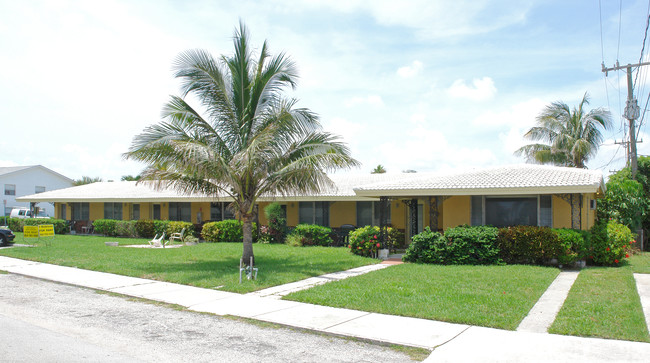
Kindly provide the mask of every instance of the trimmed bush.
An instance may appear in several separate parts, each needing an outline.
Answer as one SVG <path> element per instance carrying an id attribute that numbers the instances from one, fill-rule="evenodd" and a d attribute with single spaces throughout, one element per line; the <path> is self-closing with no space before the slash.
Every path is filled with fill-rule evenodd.
<path id="1" fill-rule="evenodd" d="M 111 219 L 98 219 L 93 222 L 95 232 L 108 236 L 116 236 L 116 225 L 118 221 Z"/>
<path id="2" fill-rule="evenodd" d="M 446 251 L 446 264 L 490 265 L 500 263 L 499 250 L 496 244 L 499 231 L 496 227 L 486 226 L 460 226 L 446 229 L 443 236 L 449 241 Z"/>
<path id="3" fill-rule="evenodd" d="M 307 224 L 298 224 L 289 235 L 298 236 L 300 239 L 300 246 L 329 246 L 333 243 L 333 239 L 331 237 L 332 230 L 330 228 L 317 225 Z"/>
<path id="4" fill-rule="evenodd" d="M 24 220 L 25 219 L 13 218 L 7 218 L 7 225 L 9 229 L 15 232 L 23 232 Z"/>
<path id="5" fill-rule="evenodd" d="M 373 257 L 376 256 L 377 252 L 381 247 L 380 240 L 380 228 L 376 226 L 364 226 L 349 233 L 349 247 L 351 252 L 357 255 L 369 257 Z"/>
<path id="6" fill-rule="evenodd" d="M 629 253 L 631 246 L 634 242 L 634 236 L 628 227 L 613 220 L 606 222 L 598 222 L 591 230 L 591 237 L 589 242 L 590 246 L 590 258 L 595 264 L 602 265 L 607 265 L 614 266 L 619 264 L 625 258 L 629 257 Z"/>
<path id="7" fill-rule="evenodd" d="M 562 254 L 562 250 L 559 237 L 553 230 L 547 227 L 521 226 L 515 226 L 513 227 L 503 228 L 499 229 L 499 235 L 497 241 L 497 246 L 500 251 L 500 255 L 504 262 L 511 264 L 535 264 L 539 265 L 548 264 L 552 258 L 556 258 Z"/>
<path id="8" fill-rule="evenodd" d="M 137 220 L 135 223 L 135 229 L 137 236 L 144 238 L 153 238 L 155 235 L 154 221 L 152 220 Z"/>
<path id="9" fill-rule="evenodd" d="M 437 264 L 444 264 L 448 241 L 443 235 L 438 232 L 432 232 L 428 226 L 424 230 L 424 231 L 412 237 L 412 241 L 405 252 L 402 258 L 404 262 L 424 263 Z"/>
<path id="10" fill-rule="evenodd" d="M 553 231 L 556 235 L 561 248 L 557 257 L 558 263 L 562 265 L 571 265 L 578 261 L 583 259 L 586 257 L 587 249 L 587 241 L 585 240 L 583 231 L 568 229 L 553 229 Z"/>
<path id="11" fill-rule="evenodd" d="M 203 225 L 203 228 L 201 233 L 204 240 L 208 242 L 242 242 L 243 240 L 242 222 L 235 220 L 222 220 L 224 221 L 210 222 Z M 252 226 L 253 240 L 257 240 L 256 224 L 254 222 Z"/>
<path id="12" fill-rule="evenodd" d="M 117 220 L 115 226 L 115 232 L 117 236 L 128 237 L 137 237 L 136 228 L 135 229 L 136 221 L 131 220 L 127 221 Z"/>
<path id="13" fill-rule="evenodd" d="M 154 228 L 154 234 L 159 236 L 163 233 L 165 233 L 166 237 L 168 237 L 167 232 L 167 228 L 170 222 L 171 221 L 165 220 L 153 220 Z"/>
<path id="14" fill-rule="evenodd" d="M 166 236 L 169 236 L 174 233 L 181 233 L 182 230 L 185 229 L 185 236 L 193 236 L 194 234 L 194 226 L 193 224 L 189 222 L 179 221 L 172 221 L 167 224 Z"/>

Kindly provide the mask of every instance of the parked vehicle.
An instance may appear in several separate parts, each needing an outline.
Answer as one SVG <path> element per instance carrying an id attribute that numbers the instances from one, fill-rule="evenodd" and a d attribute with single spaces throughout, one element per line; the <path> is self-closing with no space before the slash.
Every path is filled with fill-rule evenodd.
<path id="1" fill-rule="evenodd" d="M 10 213 L 10 217 L 13 218 L 18 218 L 22 219 L 27 218 L 49 218 L 49 217 L 45 211 L 46 210 L 42 210 L 38 211 L 36 215 L 33 215 L 32 211 L 28 208 L 22 207 L 14 207 Z"/>
<path id="2" fill-rule="evenodd" d="M 13 242 L 15 236 L 11 230 L 9 229 L 0 229 L 0 245 L 6 245 Z"/>

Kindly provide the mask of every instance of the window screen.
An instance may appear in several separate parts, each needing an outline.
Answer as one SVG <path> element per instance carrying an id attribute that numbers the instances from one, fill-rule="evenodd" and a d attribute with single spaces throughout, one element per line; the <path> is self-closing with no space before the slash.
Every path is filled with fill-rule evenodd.
<path id="1" fill-rule="evenodd" d="M 510 198 L 485 198 L 485 216 L 486 224 L 498 227 L 503 227 L 519 225 L 526 225 L 537 226 L 537 197 L 517 198 L 512 197 Z"/>

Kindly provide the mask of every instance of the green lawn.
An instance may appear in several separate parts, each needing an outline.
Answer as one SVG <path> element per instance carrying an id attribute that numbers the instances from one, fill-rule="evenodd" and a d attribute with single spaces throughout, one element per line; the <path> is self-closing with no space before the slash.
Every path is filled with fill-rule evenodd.
<path id="1" fill-rule="evenodd" d="M 239 283 L 239 262 L 242 252 L 242 243 L 204 243 L 194 246 L 160 249 L 142 248 L 108 247 L 103 244 L 107 241 L 119 241 L 120 245 L 147 243 L 144 239 L 127 239 L 92 236 L 63 235 L 56 237 L 49 247 L 40 243 L 37 248 L 19 247 L 0 250 L 0 255 L 112 273 L 210 288 L 222 286 L 222 290 L 236 292 L 248 292 L 283 284 L 331 272 L 339 271 L 374 263 L 379 261 L 353 255 L 345 248 L 305 247 L 301 248 L 282 245 L 254 244 L 256 265 L 259 269 L 258 280 Z M 17 233 L 16 243 L 23 243 L 22 233 Z"/>
<path id="2" fill-rule="evenodd" d="M 650 340 L 631 268 L 623 266 L 624 267 L 594 267 L 585 269 L 581 271 L 555 321 L 549 329 L 549 333 L 583 336 L 650 342 Z"/>
<path id="3" fill-rule="evenodd" d="M 330 283 L 307 290 L 292 293 L 284 298 L 288 299 L 317 304 L 390 314 L 514 330 L 559 273 L 559 269 L 530 266 L 513 265 L 509 266 L 443 266 L 435 265 L 403 264 L 341 281 Z"/>

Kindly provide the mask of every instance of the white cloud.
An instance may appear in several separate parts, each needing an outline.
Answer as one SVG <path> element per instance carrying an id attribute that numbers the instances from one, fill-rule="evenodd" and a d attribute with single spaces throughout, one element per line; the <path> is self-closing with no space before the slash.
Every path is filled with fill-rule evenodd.
<path id="1" fill-rule="evenodd" d="M 453 97 L 460 98 L 465 98 L 476 101 L 481 101 L 491 99 L 496 94 L 497 90 L 492 79 L 489 77 L 484 77 L 480 79 L 473 79 L 472 85 L 467 85 L 464 79 L 457 79 L 446 91 Z"/>
<path id="2" fill-rule="evenodd" d="M 414 60 L 411 65 L 407 66 L 401 67 L 397 70 L 397 74 L 401 77 L 406 78 L 410 78 L 416 75 L 421 71 L 423 67 L 423 63 L 417 60 Z"/>
<path id="3" fill-rule="evenodd" d="M 361 105 L 368 105 L 377 108 L 384 107 L 384 103 L 380 95 L 368 95 L 366 96 L 361 96 L 353 97 L 344 101 L 345 106 L 349 108 L 354 106 Z"/>

